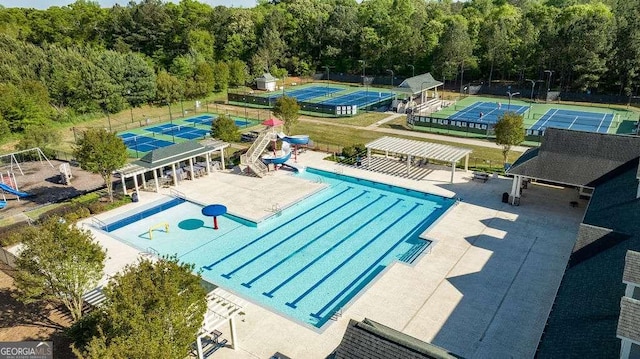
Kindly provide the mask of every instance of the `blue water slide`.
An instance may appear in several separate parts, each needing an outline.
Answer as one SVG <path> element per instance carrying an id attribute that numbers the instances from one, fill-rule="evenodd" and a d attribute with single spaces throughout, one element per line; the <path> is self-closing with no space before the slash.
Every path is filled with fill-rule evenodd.
<path id="1" fill-rule="evenodd" d="M 24 197 L 29 196 L 29 194 L 24 192 L 19 191 L 5 184 L 1 183 L 0 184 L 0 190 L 15 195 L 19 197 Z"/>

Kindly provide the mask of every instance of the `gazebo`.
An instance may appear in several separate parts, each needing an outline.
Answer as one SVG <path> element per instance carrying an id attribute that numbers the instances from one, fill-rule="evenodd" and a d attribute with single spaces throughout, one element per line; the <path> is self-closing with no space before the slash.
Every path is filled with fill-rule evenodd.
<path id="1" fill-rule="evenodd" d="M 405 79 L 402 83 L 393 89 L 394 92 L 407 94 L 413 98 L 419 95 L 421 99 L 421 104 L 425 103 L 429 99 L 439 99 L 437 88 L 444 85 L 442 82 L 435 80 L 433 76 L 429 73 L 423 74 Z M 432 97 L 429 97 L 429 91 L 433 91 Z"/>
<path id="2" fill-rule="evenodd" d="M 387 158 L 390 153 L 406 156 L 406 167 L 407 175 L 409 175 L 411 170 L 411 162 L 412 158 L 421 158 L 439 161 L 451 164 L 451 184 L 453 181 L 456 164 L 460 159 L 465 158 L 465 171 L 468 171 L 468 163 L 469 155 L 473 150 L 445 145 L 386 136 L 364 145 L 367 149 L 367 166 L 370 167 L 371 163 L 371 154 L 372 150 L 383 152 Z"/>
<path id="3" fill-rule="evenodd" d="M 127 194 L 126 180 L 133 177 L 135 194 L 139 196 L 138 189 L 139 187 L 138 176 L 142 176 L 142 187 L 147 189 L 146 174 L 152 172 L 155 185 L 155 191 L 159 193 L 160 183 L 159 177 L 163 176 L 162 170 L 167 167 L 171 168 L 170 172 L 173 185 L 177 185 L 179 182 L 178 172 L 180 163 L 186 162 L 185 171 L 191 174 L 192 179 L 197 170 L 204 170 L 208 175 L 211 171 L 212 164 L 211 157 L 214 152 L 220 152 L 221 162 L 221 169 L 225 168 L 223 148 L 230 147 L 228 143 L 217 140 L 208 140 L 201 143 L 197 141 L 189 141 L 172 145 L 154 150 L 148 153 L 142 158 L 115 171 L 120 177 L 122 182 L 124 194 Z M 205 159 L 198 163 L 197 158 Z M 160 169 L 160 176 L 157 175 Z"/>

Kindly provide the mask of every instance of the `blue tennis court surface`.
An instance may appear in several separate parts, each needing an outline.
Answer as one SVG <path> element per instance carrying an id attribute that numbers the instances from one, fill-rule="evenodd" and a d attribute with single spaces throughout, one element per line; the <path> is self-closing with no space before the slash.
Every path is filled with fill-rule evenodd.
<path id="1" fill-rule="evenodd" d="M 136 135 L 128 132 L 118 135 L 129 149 L 134 151 L 145 152 L 151 151 L 159 148 L 168 146 L 173 144 L 172 142 L 141 135 Z"/>
<path id="2" fill-rule="evenodd" d="M 206 115 L 203 115 L 199 116 L 187 119 L 184 121 L 196 124 L 210 125 L 212 123 L 213 119 L 217 117 L 217 116 Z"/>
<path id="3" fill-rule="evenodd" d="M 205 137 L 208 133 L 208 131 L 190 126 L 167 124 L 157 126 L 148 128 L 145 130 L 157 133 L 174 136 L 190 140 Z"/>
<path id="4" fill-rule="evenodd" d="M 597 113 L 571 110 L 557 109 L 549 109 L 546 113 L 533 124 L 530 128 L 532 130 L 542 131 L 549 127 L 569 129 L 603 133 L 607 133 L 614 119 L 614 114 L 610 113 Z"/>
<path id="5" fill-rule="evenodd" d="M 201 125 L 205 125 L 209 126 L 212 124 L 213 120 L 217 118 L 217 116 L 206 115 L 202 115 L 194 118 L 186 119 L 185 122 L 188 122 Z M 250 126 L 254 124 L 254 122 L 243 118 L 233 118 L 234 122 L 237 127 L 246 127 Z"/>
<path id="6" fill-rule="evenodd" d="M 343 88 L 339 88 L 322 86 L 315 86 L 306 88 L 288 91 L 285 91 L 286 96 L 295 98 L 298 101 L 303 101 L 318 97 L 326 96 L 330 94 L 344 90 Z M 284 95 L 281 93 L 276 93 L 268 97 L 271 99 L 276 99 Z"/>
<path id="7" fill-rule="evenodd" d="M 361 108 L 384 101 L 390 99 L 394 97 L 393 93 L 386 92 L 372 91 L 358 91 L 353 93 L 337 97 L 319 102 L 323 104 L 334 105 L 355 105 Z"/>
<path id="8" fill-rule="evenodd" d="M 499 102 L 477 102 L 463 109 L 448 117 L 448 119 L 453 120 L 475 122 L 492 124 L 497 122 L 506 112 L 514 112 L 518 114 L 523 114 L 528 110 L 528 106 L 513 105 L 506 105 Z"/>

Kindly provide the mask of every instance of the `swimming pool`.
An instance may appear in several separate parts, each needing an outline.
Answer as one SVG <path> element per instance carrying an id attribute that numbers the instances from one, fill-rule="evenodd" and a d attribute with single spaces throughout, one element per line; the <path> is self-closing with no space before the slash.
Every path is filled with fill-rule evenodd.
<path id="1" fill-rule="evenodd" d="M 339 310 L 349 302 L 394 260 L 412 262 L 431 242 L 418 237 L 456 202 L 451 199 L 338 174 L 309 169 L 298 176 L 305 179 L 327 183 L 327 188 L 253 226 L 232 216 L 218 218 L 219 230 L 213 231 L 210 218 L 201 215 L 201 206 L 190 202 L 173 200 L 159 211 L 149 208 L 144 216 L 115 219 L 106 228 L 113 236 L 141 249 L 152 248 L 162 254 L 177 255 L 180 260 L 195 264 L 206 280 L 247 299 L 300 322 L 320 328 Z M 168 234 L 164 231 L 166 223 L 169 227 Z"/>

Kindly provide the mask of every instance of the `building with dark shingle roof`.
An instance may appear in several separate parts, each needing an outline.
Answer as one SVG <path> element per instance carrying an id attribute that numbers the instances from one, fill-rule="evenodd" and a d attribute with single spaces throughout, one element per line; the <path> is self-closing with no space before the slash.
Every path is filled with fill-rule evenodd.
<path id="1" fill-rule="evenodd" d="M 547 128 L 540 147 L 528 151 L 519 158 L 508 172 L 516 177 L 528 178 L 578 187 L 587 187 L 593 190 L 570 257 L 537 351 L 537 358 L 608 358 L 627 357 L 640 353 L 640 344 L 625 336 L 634 333 L 631 322 L 640 315 L 640 307 L 635 305 L 638 298 L 629 298 L 629 292 L 623 280 L 633 277 L 640 270 L 633 254 L 627 255 L 629 250 L 640 251 L 640 137 L 626 136 Z"/>
<path id="2" fill-rule="evenodd" d="M 350 320 L 342 340 L 330 358 L 341 359 L 453 359 L 461 357 L 451 353 L 440 347 L 430 344 L 366 318 L 360 322 L 354 320 Z"/>

